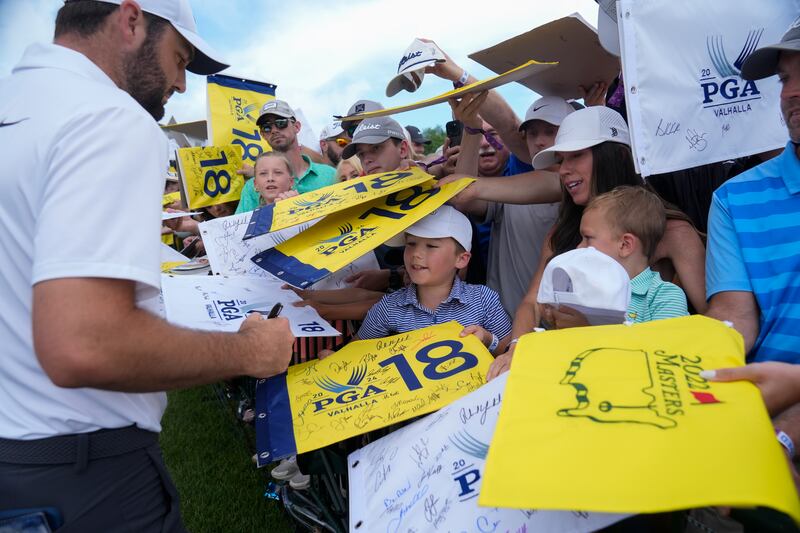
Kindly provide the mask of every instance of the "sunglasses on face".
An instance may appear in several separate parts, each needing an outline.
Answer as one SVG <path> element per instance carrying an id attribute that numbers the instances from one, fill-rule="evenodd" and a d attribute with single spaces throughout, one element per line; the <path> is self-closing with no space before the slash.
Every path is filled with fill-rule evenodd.
<path id="1" fill-rule="evenodd" d="M 260 128 L 262 132 L 267 133 L 271 132 L 273 127 L 277 128 L 278 130 L 282 130 L 287 128 L 290 122 L 294 122 L 294 119 L 284 118 L 279 118 L 271 122 L 265 122 L 261 124 Z"/>
<path id="2" fill-rule="evenodd" d="M 337 138 L 333 141 L 340 147 L 345 147 L 349 144 L 350 140 L 343 138 Z"/>

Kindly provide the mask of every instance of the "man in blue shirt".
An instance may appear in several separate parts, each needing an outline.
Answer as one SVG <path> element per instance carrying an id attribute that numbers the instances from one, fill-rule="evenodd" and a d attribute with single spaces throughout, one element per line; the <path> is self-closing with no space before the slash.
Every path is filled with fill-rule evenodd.
<path id="1" fill-rule="evenodd" d="M 800 18 L 783 35 L 780 43 L 759 49 L 750 55 L 743 65 L 741 74 L 744 79 L 759 79 L 778 74 L 781 83 L 780 106 L 791 139 L 780 155 L 728 181 L 715 192 L 709 216 L 709 231 L 706 272 L 708 297 L 711 303 L 707 315 L 723 320 L 729 320 L 744 337 L 749 361 L 781 361 L 800 364 Z M 791 460 L 795 458 L 795 443 L 800 441 L 800 404 L 796 404 L 778 415 L 773 421 L 780 441 Z"/>
<path id="2" fill-rule="evenodd" d="M 742 76 L 747 79 L 760 79 L 777 73 L 781 81 L 781 107 L 790 138 L 785 149 L 779 156 L 728 181 L 715 192 L 709 216 L 709 237 L 707 257 L 707 295 L 710 301 L 709 315 L 732 321 L 744 337 L 750 360 L 759 361 L 776 360 L 800 364 L 800 240 L 800 164 L 798 144 L 800 140 L 800 29 L 797 24 L 786 33 L 779 45 L 765 47 L 753 53 L 743 65 Z"/>

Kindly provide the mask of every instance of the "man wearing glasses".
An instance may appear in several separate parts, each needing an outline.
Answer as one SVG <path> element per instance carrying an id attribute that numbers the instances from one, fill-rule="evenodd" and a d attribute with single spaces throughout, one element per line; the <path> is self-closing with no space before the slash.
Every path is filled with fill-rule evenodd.
<path id="1" fill-rule="evenodd" d="M 336 167 L 342 158 L 342 152 L 349 143 L 349 139 L 346 135 L 340 121 L 336 121 L 323 128 L 320 137 L 320 151 L 322 154 L 324 163 Z"/>
<path id="2" fill-rule="evenodd" d="M 274 99 L 265 103 L 261 110 L 260 115 L 256 123 L 260 130 L 262 138 L 268 142 L 274 151 L 281 153 L 288 159 L 295 173 L 293 189 L 301 194 L 321 188 L 335 183 L 335 169 L 330 166 L 313 162 L 308 156 L 302 154 L 298 136 L 302 125 L 296 118 L 293 110 L 286 101 Z M 252 178 L 245 183 L 236 214 L 251 211 L 259 206 L 258 193 L 255 191 Z M 248 176 L 253 176 L 253 169 L 249 166 L 243 166 L 242 173 Z"/>

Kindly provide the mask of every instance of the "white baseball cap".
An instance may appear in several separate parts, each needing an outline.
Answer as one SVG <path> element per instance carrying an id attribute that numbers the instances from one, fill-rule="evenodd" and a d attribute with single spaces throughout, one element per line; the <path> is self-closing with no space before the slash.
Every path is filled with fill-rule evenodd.
<path id="1" fill-rule="evenodd" d="M 328 124 L 322 128 L 320 135 L 320 139 L 321 141 L 329 139 L 340 136 L 344 133 L 344 129 L 343 129 L 340 121 L 335 121 L 329 124 Z"/>
<path id="2" fill-rule="evenodd" d="M 601 46 L 608 52 L 618 57 L 621 55 L 617 17 L 617 9 L 616 0 L 597 0 L 598 4 L 598 35 Z"/>
<path id="3" fill-rule="evenodd" d="M 397 75 L 387 84 L 386 95 L 390 97 L 403 90 L 414 93 L 421 84 L 424 77 L 424 69 L 436 63 L 445 61 L 444 53 L 433 43 L 427 43 L 416 38 L 406 50 L 397 67 Z"/>
<path id="4" fill-rule="evenodd" d="M 199 36 L 189 0 L 135 0 L 143 11 L 167 20 L 194 48 L 194 58 L 187 66 L 187 70 L 196 74 L 207 75 L 216 73 L 226 68 L 230 65 L 220 60 L 219 54 L 215 51 Z M 124 0 L 99 0 L 105 2 L 119 5 Z"/>
<path id="5" fill-rule="evenodd" d="M 472 227 L 467 217 L 456 209 L 448 205 L 443 205 L 385 243 L 389 246 L 402 246 L 405 242 L 405 234 L 426 238 L 444 238 L 451 237 L 467 251 L 471 251 L 472 237 Z"/>
<path id="6" fill-rule="evenodd" d="M 565 117 L 575 111 L 575 108 L 564 99 L 556 96 L 545 96 L 536 100 L 527 110 L 524 121 L 520 125 L 519 130 L 523 131 L 528 123 L 534 120 L 540 120 L 556 126 L 560 126 Z"/>
<path id="7" fill-rule="evenodd" d="M 543 169 L 557 163 L 556 152 L 573 152 L 594 146 L 606 142 L 616 142 L 630 146 L 630 140 L 628 127 L 623 118 L 619 113 L 605 106 L 592 106 L 572 112 L 562 121 L 553 146 L 541 151 L 533 158 L 532 165 L 536 168 Z"/>
<path id="8" fill-rule="evenodd" d="M 629 306 L 631 294 L 630 277 L 622 265 L 612 258 L 592 247 L 568 251 L 553 258 L 545 268 L 536 301 L 545 304 L 571 304 L 600 311 L 620 312 L 624 314 Z"/>

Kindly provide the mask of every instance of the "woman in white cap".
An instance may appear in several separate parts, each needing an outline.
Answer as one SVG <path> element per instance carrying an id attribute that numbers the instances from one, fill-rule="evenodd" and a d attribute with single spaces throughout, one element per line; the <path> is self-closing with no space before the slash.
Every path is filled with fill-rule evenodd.
<path id="1" fill-rule="evenodd" d="M 538 153 L 533 160 L 534 168 L 546 168 L 560 162 L 559 173 L 562 190 L 562 200 L 558 218 L 545 241 L 539 265 L 528 292 L 515 314 L 512 336 L 516 338 L 533 330 L 538 324 L 540 315 L 536 300 L 544 267 L 552 257 L 576 248 L 581 241 L 580 224 L 584 208 L 593 197 L 622 185 L 645 186 L 644 181 L 635 171 L 627 126 L 621 115 L 612 109 L 601 106 L 592 106 L 572 113 L 563 120 L 553 146 Z M 677 276 L 690 302 L 697 312 L 705 311 L 704 246 L 698 234 L 685 214 L 667 204 L 667 230 L 656 250 L 651 266 L 669 281 Z M 513 343 L 509 352 L 498 358 L 490 371 L 491 378 L 508 368 Z"/>

